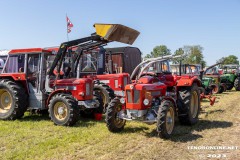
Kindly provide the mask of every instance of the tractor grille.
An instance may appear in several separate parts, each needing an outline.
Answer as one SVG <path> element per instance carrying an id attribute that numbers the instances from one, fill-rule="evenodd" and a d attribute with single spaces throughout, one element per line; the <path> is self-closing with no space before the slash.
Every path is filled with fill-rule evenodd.
<path id="1" fill-rule="evenodd" d="M 127 92 L 127 101 L 128 103 L 132 103 L 132 95 L 130 90 L 125 91 Z"/>
<path id="2" fill-rule="evenodd" d="M 140 91 L 138 90 L 134 90 L 134 103 L 139 103 L 140 93 Z"/>
<path id="3" fill-rule="evenodd" d="M 130 103 L 139 103 L 140 101 L 140 91 L 138 90 L 129 90 L 125 91 L 127 92 L 127 102 Z"/>
<path id="4" fill-rule="evenodd" d="M 91 94 L 91 87 L 90 83 L 86 83 L 86 96 L 92 95 Z"/>

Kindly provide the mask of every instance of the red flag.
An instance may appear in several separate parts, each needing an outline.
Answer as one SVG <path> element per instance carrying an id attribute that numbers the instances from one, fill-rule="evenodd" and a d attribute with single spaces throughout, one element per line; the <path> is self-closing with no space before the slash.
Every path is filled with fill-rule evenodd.
<path id="1" fill-rule="evenodd" d="M 67 33 L 70 33 L 71 31 L 71 27 L 72 29 L 73 25 L 68 17 L 66 15 L 67 25 Z"/>

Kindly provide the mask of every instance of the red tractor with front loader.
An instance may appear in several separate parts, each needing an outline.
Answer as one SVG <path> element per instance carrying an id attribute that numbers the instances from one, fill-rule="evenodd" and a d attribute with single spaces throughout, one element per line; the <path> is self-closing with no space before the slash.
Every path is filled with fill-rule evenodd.
<path id="1" fill-rule="evenodd" d="M 175 119 L 177 116 L 181 124 L 194 124 L 198 121 L 198 117 L 200 106 L 200 96 L 198 87 L 202 84 L 199 79 L 192 75 L 181 75 L 183 76 L 172 75 L 170 66 L 169 65 L 169 59 L 174 58 L 171 56 L 165 56 L 167 57 L 152 58 L 142 62 L 136 67 L 131 76 L 132 84 L 125 85 L 125 98 L 116 97 L 108 106 L 106 114 L 106 121 L 108 129 L 112 132 L 119 132 L 123 130 L 126 122 L 126 120 L 138 120 L 150 124 L 157 123 L 157 129 L 158 135 L 162 138 L 169 138 L 173 132 L 175 124 Z"/>
<path id="2" fill-rule="evenodd" d="M 130 83 L 130 74 L 121 71 L 132 71 L 132 68 L 136 66 L 141 60 L 141 55 L 139 49 L 131 47 L 127 47 L 123 50 L 115 49 L 108 49 L 107 51 L 102 47 L 113 41 L 116 41 L 129 44 L 132 44 L 138 36 L 139 32 L 135 30 L 125 26 L 117 24 L 95 24 L 94 26 L 96 29 L 97 38 L 94 38 L 94 35 L 88 38 L 82 38 L 81 41 L 77 40 L 66 42 L 62 44 L 58 51 L 59 55 L 60 56 L 64 57 L 63 65 L 62 69 L 68 68 L 65 72 L 64 76 L 70 78 L 70 77 L 79 78 L 90 78 L 94 79 L 94 92 L 98 95 L 103 99 L 103 113 L 112 99 L 116 96 L 123 97 L 124 95 L 124 89 L 126 85 Z M 137 55 L 136 60 L 135 65 L 130 68 L 125 67 L 131 62 L 124 64 L 122 60 L 129 57 L 133 58 L 132 54 Z M 102 38 L 98 38 L 100 34 Z"/>
<path id="3" fill-rule="evenodd" d="M 94 24 L 97 32 L 88 37 L 65 42 L 61 44 L 55 55 L 53 55 L 51 50 L 39 48 L 21 49 L 12 50 L 10 51 L 2 72 L 0 75 L 0 119 L 9 120 L 17 119 L 22 117 L 27 109 L 32 110 L 44 110 L 48 109 L 50 117 L 55 124 L 59 125 L 70 126 L 75 124 L 79 118 L 80 111 L 87 112 L 102 113 L 103 107 L 101 98 L 97 95 L 93 95 L 94 85 L 94 79 L 91 77 L 79 78 L 77 71 L 81 70 L 81 64 L 78 63 L 80 60 L 82 53 L 103 45 L 111 41 L 118 41 L 128 43 L 133 43 L 139 32 L 122 25 L 114 25 Z M 80 54 L 75 57 L 71 54 L 71 48 L 75 48 Z M 71 57 L 73 63 L 66 64 L 66 59 Z M 98 71 L 101 70 L 100 66 Z M 66 56 L 67 54 L 71 56 Z"/>

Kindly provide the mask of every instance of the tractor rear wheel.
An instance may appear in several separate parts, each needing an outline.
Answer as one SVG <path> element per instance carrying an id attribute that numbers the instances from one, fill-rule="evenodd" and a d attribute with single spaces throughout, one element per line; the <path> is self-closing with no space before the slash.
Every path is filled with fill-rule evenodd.
<path id="1" fill-rule="evenodd" d="M 195 84 L 194 83 L 192 87 L 184 88 L 180 89 L 179 93 L 178 104 L 178 115 L 180 123 L 185 124 L 191 125 L 197 123 L 200 109 L 200 98 L 198 86 Z"/>
<path id="2" fill-rule="evenodd" d="M 211 84 L 212 92 L 214 94 L 215 94 L 219 93 L 220 87 L 216 84 Z"/>
<path id="3" fill-rule="evenodd" d="M 236 91 L 240 91 L 240 82 L 238 78 L 236 78 L 234 82 L 234 86 L 236 90 Z"/>
<path id="4" fill-rule="evenodd" d="M 119 118 L 118 115 L 121 110 L 122 112 L 122 104 L 120 103 L 120 99 L 117 97 L 115 97 L 110 103 L 108 107 L 107 106 L 106 117 L 106 123 L 109 131 L 114 132 L 119 132 L 123 130 L 126 122 L 126 120 L 122 119 Z"/>
<path id="5" fill-rule="evenodd" d="M 160 106 L 158 111 L 157 122 L 157 131 L 160 138 L 164 138 L 165 139 L 170 138 L 170 137 L 173 132 L 175 124 L 175 109 L 173 103 L 171 101 L 165 100 L 167 101 L 163 101 Z"/>
<path id="6" fill-rule="evenodd" d="M 78 121 L 79 117 L 79 109 L 77 103 L 77 101 L 69 94 L 59 93 L 61 94 L 57 94 L 51 98 L 49 105 L 49 115 L 54 124 L 64 126 L 71 126 L 75 124 Z"/>
<path id="7" fill-rule="evenodd" d="M 106 111 L 106 109 L 112 99 L 114 99 L 115 95 L 114 96 L 114 91 L 107 85 L 103 83 L 96 83 L 95 82 L 94 87 L 95 94 L 99 95 L 102 99 L 103 103 L 102 106 L 103 104 L 102 109 L 103 107 L 103 113 L 107 112 Z"/>
<path id="8" fill-rule="evenodd" d="M 23 116 L 25 111 L 27 110 L 27 95 L 25 92 L 23 87 L 22 87 L 18 84 L 10 80 L 1 80 L 0 83 L 0 119 L 7 120 L 14 120 Z"/>

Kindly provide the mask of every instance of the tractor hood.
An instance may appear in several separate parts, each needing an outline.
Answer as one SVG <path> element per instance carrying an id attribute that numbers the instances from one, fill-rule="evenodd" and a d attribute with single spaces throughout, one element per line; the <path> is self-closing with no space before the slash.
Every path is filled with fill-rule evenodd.
<path id="1" fill-rule="evenodd" d="M 80 79 L 72 78 L 70 79 L 61 79 L 57 80 L 57 83 L 55 84 L 60 85 L 65 85 L 63 86 L 67 85 L 72 86 L 80 84 L 91 83 L 92 83 L 92 80 L 88 78 L 82 78 Z"/>
<path id="2" fill-rule="evenodd" d="M 105 40 L 110 41 L 115 41 L 124 43 L 132 45 L 140 33 L 138 31 L 120 24 L 107 24 L 95 23 L 94 26 L 96 30 L 96 34 L 104 38 Z"/>

